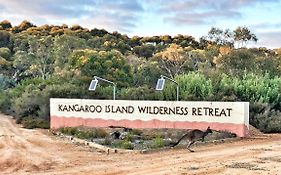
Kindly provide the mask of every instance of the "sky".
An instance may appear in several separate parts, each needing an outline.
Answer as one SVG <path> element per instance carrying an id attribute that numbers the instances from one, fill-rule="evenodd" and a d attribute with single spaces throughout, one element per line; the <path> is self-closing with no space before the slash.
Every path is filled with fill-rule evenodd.
<path id="1" fill-rule="evenodd" d="M 281 0 L 171 0 L 76 0 L 0 0 L 0 21 L 7 20 L 11 22 L 13 26 L 18 25 L 25 19 L 38 26 L 46 24 L 53 25 L 57 25 L 66 24 L 70 26 L 77 24 L 83 27 L 90 29 L 96 28 L 100 29 L 104 29 L 110 32 L 117 31 L 123 34 L 126 34 L 131 37 L 136 35 L 140 36 L 169 35 L 174 36 L 178 34 L 189 35 L 193 36 L 197 40 L 201 37 L 207 35 L 209 30 L 213 27 L 233 30 L 239 26 L 246 27 L 258 37 L 258 43 L 250 43 L 249 47 L 266 47 L 272 49 L 281 47 Z"/>

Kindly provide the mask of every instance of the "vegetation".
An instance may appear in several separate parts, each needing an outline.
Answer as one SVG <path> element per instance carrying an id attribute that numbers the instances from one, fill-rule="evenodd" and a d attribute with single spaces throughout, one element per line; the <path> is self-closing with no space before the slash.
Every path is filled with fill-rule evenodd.
<path id="1" fill-rule="evenodd" d="M 85 127 L 79 126 L 81 127 L 67 127 L 58 129 L 56 133 L 57 134 L 63 137 L 69 138 L 73 142 L 75 142 L 75 138 L 83 139 L 83 140 L 87 141 L 86 145 L 92 142 L 107 146 L 112 148 L 116 148 L 134 150 L 149 150 L 166 148 L 170 148 L 174 144 L 185 134 L 186 134 L 187 130 L 177 129 L 169 129 L 165 128 L 159 129 L 133 129 L 127 130 L 120 128 L 93 128 Z M 236 134 L 231 133 L 227 131 L 213 131 L 213 133 L 205 138 L 204 142 L 214 142 L 236 137 Z M 186 146 L 186 139 L 180 143 L 182 146 Z M 116 135 L 118 132 L 118 136 Z"/>
<path id="2" fill-rule="evenodd" d="M 109 135 L 108 134 L 104 129 L 100 128 L 90 129 L 91 128 L 86 128 L 80 127 L 82 128 L 72 127 L 63 127 L 65 128 L 60 128 L 59 131 L 60 132 L 67 135 L 76 137 L 82 139 L 87 139 L 89 140 L 95 138 L 104 138 Z"/>
<path id="3" fill-rule="evenodd" d="M 161 74 L 166 75 L 177 80 L 180 86 L 180 100 L 250 101 L 250 123 L 265 132 L 281 132 L 280 124 L 281 120 L 281 49 L 272 50 L 265 48 L 244 48 L 248 42 L 257 42 L 257 38 L 247 27 L 238 27 L 233 31 L 213 28 L 197 42 L 192 36 L 185 35 L 141 37 L 137 36 L 131 37 L 115 32 L 111 33 L 101 29 L 94 29 L 90 30 L 77 25 L 71 26 L 63 25 L 59 26 L 51 25 L 37 26 L 28 21 L 23 21 L 19 26 L 12 26 L 9 21 L 5 20 L 0 23 L 0 111 L 15 116 L 18 122 L 29 128 L 40 127 L 47 128 L 49 121 L 49 98 L 55 97 L 74 98 L 87 98 L 110 99 L 112 95 L 111 88 L 106 86 L 103 88 L 97 87 L 97 91 L 91 92 L 87 91 L 90 80 L 96 75 L 117 83 L 117 99 L 148 100 L 174 100 L 176 95 L 175 89 L 173 84 L 168 85 L 163 92 L 155 92 L 154 88 L 157 80 Z M 156 144 L 162 144 L 159 138 Z"/>

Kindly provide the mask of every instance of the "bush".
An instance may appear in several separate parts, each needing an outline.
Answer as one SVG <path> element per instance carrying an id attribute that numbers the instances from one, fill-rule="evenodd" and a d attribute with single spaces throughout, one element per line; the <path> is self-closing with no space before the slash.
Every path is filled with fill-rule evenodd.
<path id="1" fill-rule="evenodd" d="M 15 81 L 12 79 L 11 79 L 8 77 L 1 74 L 0 75 L 0 91 L 5 90 L 12 87 L 16 85 Z M 1 59 L 1 55 L 0 57 Z M 0 68 L 1 70 L 1 66 Z"/>
<path id="2" fill-rule="evenodd" d="M 75 127 L 62 127 L 64 128 L 60 128 L 58 131 L 64 134 L 74 136 L 81 139 L 85 139 L 100 138 L 104 138 L 108 136 L 108 134 L 104 129 L 100 128 L 96 128 L 92 129 L 93 128 Z"/>
<path id="3" fill-rule="evenodd" d="M 82 98 L 89 95 L 86 88 L 82 88 L 78 86 L 72 84 L 66 83 L 54 84 L 52 83 L 57 83 L 57 80 L 47 80 L 44 82 L 40 79 L 31 79 L 25 81 L 20 85 L 10 91 L 11 94 L 13 94 L 11 103 L 12 109 L 15 113 L 16 118 L 18 123 L 21 123 L 23 118 L 31 116 L 35 118 L 43 119 L 49 123 L 50 109 L 49 99 L 54 97 L 59 98 L 59 97 L 68 98 Z M 1 98 L 0 101 L 1 104 Z"/>
<path id="4" fill-rule="evenodd" d="M 160 148 L 164 146 L 164 141 L 162 137 L 158 136 L 157 135 L 155 139 L 153 139 L 153 143 L 152 148 Z"/>
<path id="5" fill-rule="evenodd" d="M 271 111 L 266 111 L 263 113 L 257 115 L 256 118 L 257 122 L 257 126 L 260 130 L 261 131 L 265 133 L 280 133 L 281 131 L 281 112 L 279 111 L 273 110 L 269 110 Z"/>
<path id="6" fill-rule="evenodd" d="M 133 135 L 140 135 L 144 132 L 139 129 L 133 129 L 129 132 Z"/>
<path id="7" fill-rule="evenodd" d="M 264 76 L 260 76 L 252 74 L 247 74 L 241 79 L 236 78 L 233 80 L 234 86 L 234 90 L 237 95 L 241 100 L 246 101 L 255 102 L 270 103 L 273 107 L 281 102 L 281 85 L 280 87 L 281 82 L 281 78 L 279 77 L 271 77 L 267 74 Z"/>
<path id="8" fill-rule="evenodd" d="M 179 88 L 180 90 L 180 99 L 186 101 L 194 100 L 198 101 L 199 100 L 203 100 L 207 99 L 212 95 L 213 91 L 213 86 L 211 80 L 207 79 L 203 74 L 197 73 L 192 72 L 192 73 L 177 76 L 176 79 L 180 86 Z M 176 89 L 174 84 L 171 84 L 164 89 L 164 98 L 168 100 L 175 99 L 176 93 Z"/>
<path id="9" fill-rule="evenodd" d="M 125 149 L 129 149 L 133 150 L 134 148 L 134 146 L 130 141 L 126 140 L 122 140 L 120 141 L 119 141 L 115 143 L 113 143 L 113 146 L 118 148 Z"/>
<path id="10" fill-rule="evenodd" d="M 21 122 L 24 128 L 31 129 L 38 128 L 49 129 L 50 124 L 49 123 L 48 121 L 38 118 L 28 117 L 24 117 L 26 118 L 23 118 Z"/>
<path id="11" fill-rule="evenodd" d="M 14 102 L 12 105 L 14 112 L 15 110 L 15 115 L 16 119 L 20 119 L 26 117 L 32 116 L 35 117 L 39 117 L 38 112 L 40 109 L 41 104 L 42 106 L 41 98 L 39 97 L 42 97 L 41 92 L 38 90 L 30 91 L 32 92 L 27 91 L 23 93 L 21 97 L 17 98 L 12 102 Z"/>
<path id="12" fill-rule="evenodd" d="M 148 87 L 149 86 L 142 86 L 142 87 L 122 89 L 121 90 L 119 93 L 120 93 L 120 99 L 125 100 L 163 100 L 163 97 L 161 92 L 158 92 L 153 89 Z"/>
<path id="13" fill-rule="evenodd" d="M 13 113 L 12 109 L 11 108 L 11 94 L 7 91 L 0 91 L 0 111 L 7 114 L 12 115 Z"/>
<path id="14" fill-rule="evenodd" d="M 64 128 L 59 128 L 58 131 L 64 134 L 69 135 L 75 135 L 78 131 L 79 130 L 75 127 L 62 127 Z"/>
<path id="15" fill-rule="evenodd" d="M 255 102 L 251 103 L 250 102 L 249 116 L 249 120 L 250 124 L 257 128 L 259 128 L 259 122 L 260 122 L 257 117 L 261 114 L 263 114 L 266 110 L 270 110 L 271 106 L 267 103 Z"/>
<path id="16" fill-rule="evenodd" d="M 214 73 L 210 78 L 212 82 L 213 91 L 211 96 L 210 96 L 209 100 L 216 101 L 239 101 L 239 100 L 235 93 L 234 89 L 233 78 L 232 78 L 225 74 L 218 73 Z"/>
<path id="17" fill-rule="evenodd" d="M 275 116 L 274 112 L 270 113 L 264 111 L 271 111 L 280 112 L 281 102 L 281 77 L 272 77 L 268 74 L 264 75 L 246 74 L 242 77 L 230 77 L 225 74 L 216 74 L 216 72 L 212 75 L 206 76 L 200 73 L 191 72 L 183 75 L 179 75 L 175 78 L 180 87 L 180 100 L 184 101 L 197 100 L 201 100 L 206 101 L 210 100 L 221 101 L 250 101 L 250 124 L 267 132 L 279 132 L 278 127 L 273 124 L 271 120 L 267 119 L 271 116 L 274 123 L 278 123 L 279 117 Z M 0 91 L 0 111 L 14 115 L 20 124 L 25 117 L 30 117 L 42 119 L 49 122 L 49 98 L 85 98 L 112 99 L 112 86 L 101 87 L 99 86 L 95 92 L 88 92 L 88 78 L 82 77 L 78 80 L 68 80 L 53 77 L 46 80 L 38 78 L 28 79 L 24 80 L 14 88 L 10 88 L 5 84 Z M 168 81 L 163 91 L 155 91 L 155 89 L 145 85 L 137 88 L 122 88 L 116 92 L 117 99 L 132 100 L 176 100 L 176 86 Z M 266 127 L 267 123 L 273 126 L 271 127 Z M 2 82 L 8 82 L 5 77 Z"/>

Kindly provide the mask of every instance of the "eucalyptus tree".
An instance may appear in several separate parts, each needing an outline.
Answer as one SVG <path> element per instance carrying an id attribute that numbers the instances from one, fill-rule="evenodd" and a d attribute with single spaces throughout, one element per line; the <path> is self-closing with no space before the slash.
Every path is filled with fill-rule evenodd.
<path id="1" fill-rule="evenodd" d="M 255 34 L 254 34 L 246 27 L 242 27 L 241 26 L 237 27 L 233 32 L 234 32 L 234 40 L 237 44 L 237 46 L 238 48 L 246 46 L 249 41 L 257 42 L 258 40 L 258 39 Z"/>
<path id="2" fill-rule="evenodd" d="M 68 60 L 68 68 L 67 68 L 69 72 L 73 72 L 73 76 L 79 77 L 83 77 L 87 79 L 92 79 L 96 75 L 117 83 L 121 87 L 125 87 L 130 85 L 133 81 L 133 71 L 131 66 L 127 62 L 124 56 L 120 52 L 116 50 L 108 51 L 99 51 L 87 49 L 83 49 L 79 50 L 75 50 L 71 55 Z"/>
<path id="3" fill-rule="evenodd" d="M 63 35 L 54 37 L 54 51 L 53 49 L 54 54 L 54 65 L 56 69 L 56 71 L 60 71 L 61 70 L 65 67 L 68 60 L 69 55 L 76 49 L 85 49 L 87 46 L 85 39 L 79 38 L 78 37 L 66 34 Z"/>
<path id="4" fill-rule="evenodd" d="M 163 51 L 156 54 L 155 55 L 154 57 L 158 62 L 160 66 L 167 75 L 173 78 L 177 75 L 182 73 L 185 71 L 186 67 L 187 66 L 192 64 L 192 60 L 190 54 L 190 50 L 187 50 L 183 48 L 176 44 L 171 44 L 170 46 Z"/>

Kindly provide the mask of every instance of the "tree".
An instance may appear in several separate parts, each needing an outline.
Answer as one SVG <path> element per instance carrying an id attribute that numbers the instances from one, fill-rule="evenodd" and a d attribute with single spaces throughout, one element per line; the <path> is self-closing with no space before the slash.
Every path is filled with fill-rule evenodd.
<path id="1" fill-rule="evenodd" d="M 49 36 L 38 39 L 40 40 L 34 39 L 30 39 L 30 44 L 29 53 L 32 58 L 33 58 L 29 70 L 36 73 L 38 75 L 43 79 L 46 79 L 48 75 L 50 75 L 53 71 L 53 65 L 54 61 L 53 54 L 53 37 L 49 35 Z"/>
<path id="2" fill-rule="evenodd" d="M 0 22 L 0 27 L 1 25 L 4 30 L 11 28 L 12 28 L 12 27 L 11 23 L 7 20 L 3 20 L 5 21 Z"/>
<path id="3" fill-rule="evenodd" d="M 11 69 L 12 69 L 11 56 L 11 52 L 9 48 L 0 48 L 0 74 L 12 74 Z"/>
<path id="4" fill-rule="evenodd" d="M 24 20 L 18 27 L 19 30 L 22 31 L 26 30 L 31 27 L 32 27 L 36 26 L 34 25 L 30 22 L 26 20 Z"/>
<path id="5" fill-rule="evenodd" d="M 246 27 L 239 27 L 241 26 L 237 27 L 234 31 L 234 39 L 236 43 L 237 41 L 238 47 L 238 48 L 246 46 L 247 42 L 251 41 L 256 42 L 258 41 L 258 39 L 255 34 L 251 33 L 251 31 Z"/>
<path id="6" fill-rule="evenodd" d="M 15 33 L 17 34 L 13 34 L 12 37 L 13 48 L 13 52 L 22 51 L 28 52 L 29 46 L 29 35 L 26 33 Z"/>
<path id="7" fill-rule="evenodd" d="M 66 65 L 68 58 L 69 55 L 76 49 L 82 49 L 86 48 L 86 41 L 83 39 L 73 36 L 65 34 L 63 35 L 54 37 L 54 57 L 55 61 L 54 65 L 58 71 L 63 69 Z"/>
<path id="8" fill-rule="evenodd" d="M 215 44 L 218 45 L 225 45 L 233 47 L 233 34 L 229 29 L 223 30 L 218 28 L 212 27 L 209 31 L 207 36 L 205 36 L 200 39 L 202 41 L 200 42 L 205 42 L 204 40 L 210 41 L 210 42 Z"/>
<path id="9" fill-rule="evenodd" d="M 97 50 L 101 48 L 103 44 L 103 40 L 102 37 L 96 36 L 93 37 L 87 41 L 87 44 L 89 47 Z"/>
<path id="10" fill-rule="evenodd" d="M 145 37 L 140 40 L 142 43 L 153 44 L 157 45 L 158 44 L 162 41 L 161 40 L 159 36 L 154 36 L 150 37 Z"/>
<path id="11" fill-rule="evenodd" d="M 7 31 L 0 31 L 0 47 L 9 47 L 11 43 L 11 34 Z"/>
<path id="12" fill-rule="evenodd" d="M 10 60 L 10 59 L 12 55 L 10 49 L 5 47 L 1 47 L 3 48 L 0 48 L 0 57 L 2 57 L 8 60 Z"/>
<path id="13" fill-rule="evenodd" d="M 83 30 L 83 27 L 79 26 L 81 25 L 74 24 L 76 25 L 73 25 L 70 29 L 74 31 L 79 30 Z"/>
<path id="14" fill-rule="evenodd" d="M 139 57 L 149 58 L 152 57 L 155 51 L 155 46 L 150 44 L 146 44 L 139 46 L 135 46 L 133 49 L 133 53 L 134 53 Z"/>
<path id="15" fill-rule="evenodd" d="M 164 36 L 160 36 L 160 38 L 164 45 L 167 44 L 171 44 L 172 42 L 172 37 L 169 35 L 162 35 Z"/>
<path id="16" fill-rule="evenodd" d="M 143 86 L 144 84 L 152 86 L 155 86 L 155 84 L 157 80 L 160 76 L 162 73 L 162 71 L 159 64 L 155 61 L 151 61 L 153 60 L 149 61 L 146 61 L 142 63 L 136 68 L 134 76 L 134 85 L 137 86 Z"/>
<path id="17" fill-rule="evenodd" d="M 53 72 L 53 50 L 52 44 L 53 46 L 53 40 L 51 36 L 44 37 L 40 38 L 37 38 L 33 36 L 29 36 L 28 41 L 28 50 L 26 51 L 20 51 L 20 50 L 15 53 L 13 63 L 13 67 L 18 71 L 16 71 L 14 76 L 17 81 L 20 81 L 22 78 L 31 77 L 33 78 L 38 77 L 45 79 Z"/>
<path id="18" fill-rule="evenodd" d="M 9 77 L 8 76 L 4 76 L 0 74 L 0 91 L 4 90 L 11 87 L 15 86 L 15 84 L 14 80 L 13 80 Z"/>
<path id="19" fill-rule="evenodd" d="M 116 44 L 116 49 L 122 53 L 123 54 L 127 53 L 126 52 L 131 50 L 131 47 L 123 41 L 122 40 L 120 41 Z"/>
<path id="20" fill-rule="evenodd" d="M 13 58 L 13 66 L 16 70 L 13 76 L 15 80 L 16 81 L 20 81 L 24 78 L 32 76 L 28 71 L 27 71 L 31 64 L 31 60 L 27 52 L 25 51 L 18 50 L 14 55 Z"/>
<path id="21" fill-rule="evenodd" d="M 86 49 L 82 50 L 75 50 L 71 55 L 68 61 L 68 65 L 69 65 L 68 69 L 73 72 L 78 76 L 82 77 L 82 76 L 91 78 L 96 75 L 117 83 L 121 87 L 125 87 L 132 83 L 133 79 L 132 69 L 130 65 L 126 61 L 122 54 L 118 51 L 114 50 L 110 51 L 98 51 Z"/>
<path id="22" fill-rule="evenodd" d="M 176 44 L 171 44 L 167 49 L 163 51 L 156 54 L 155 57 L 160 65 L 161 68 L 165 70 L 165 71 L 169 76 L 173 78 L 177 75 L 184 72 L 184 70 L 185 66 L 192 62 L 191 58 L 189 55 L 189 51 L 183 49 L 183 48 Z"/>
<path id="23" fill-rule="evenodd" d="M 239 50 L 234 50 L 228 54 L 224 55 L 220 57 L 217 57 L 214 61 L 218 69 L 231 76 L 240 76 L 244 75 L 245 71 L 248 72 L 252 72 L 250 71 L 255 70 L 255 64 L 254 60 L 255 58 L 253 54 L 246 49 L 237 49 Z"/>
<path id="24" fill-rule="evenodd" d="M 129 45 L 132 47 L 139 46 L 142 44 L 141 41 L 142 37 L 137 36 L 133 36 L 129 41 Z"/>
<path id="25" fill-rule="evenodd" d="M 173 38 L 173 43 L 177 44 L 178 45 L 179 45 L 184 48 L 185 47 L 191 47 L 196 48 L 200 45 L 199 44 L 196 40 L 195 42 L 195 38 L 191 36 L 187 35 L 183 35 L 179 34 Z"/>
<path id="26" fill-rule="evenodd" d="M 106 34 L 108 34 L 108 32 L 106 30 L 102 29 L 100 30 L 96 28 L 93 29 L 89 32 L 93 35 L 91 36 L 97 36 L 102 37 Z"/>

